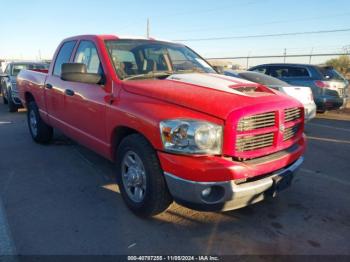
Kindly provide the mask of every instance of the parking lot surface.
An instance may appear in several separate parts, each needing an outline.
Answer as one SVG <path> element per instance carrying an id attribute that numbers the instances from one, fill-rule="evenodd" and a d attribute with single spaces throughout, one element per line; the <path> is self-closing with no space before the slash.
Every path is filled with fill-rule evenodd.
<path id="1" fill-rule="evenodd" d="M 222 213 L 206 213 L 190 210 L 174 204 L 163 214 L 151 219 L 141 219 L 132 214 L 123 203 L 114 179 L 114 165 L 87 149 L 56 133 L 54 141 L 49 145 L 38 145 L 31 140 L 26 123 L 26 111 L 13 114 L 8 113 L 5 106 L 0 103 L 0 223 L 6 220 L 7 225 L 0 226 L 0 239 L 3 254 L 14 252 L 23 255 L 59 255 L 170 254 L 297 254 L 350 254 L 350 121 L 323 119 L 314 119 L 305 130 L 309 138 L 306 159 L 292 187 L 284 192 L 278 197 L 243 209 Z"/>

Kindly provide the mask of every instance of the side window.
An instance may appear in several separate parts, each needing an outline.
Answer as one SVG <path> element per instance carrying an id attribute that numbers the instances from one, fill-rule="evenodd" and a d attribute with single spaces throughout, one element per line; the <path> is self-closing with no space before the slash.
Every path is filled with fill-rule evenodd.
<path id="1" fill-rule="evenodd" d="M 89 41 L 81 41 L 75 56 L 74 61 L 76 63 L 83 63 L 86 65 L 88 74 L 89 73 L 97 73 L 102 74 L 102 69 L 100 60 L 98 55 L 97 50 L 93 42 Z"/>
<path id="2" fill-rule="evenodd" d="M 255 69 L 254 68 L 253 72 L 258 72 L 259 73 L 266 74 L 267 70 L 267 68 L 265 67 L 259 67 Z"/>
<path id="3" fill-rule="evenodd" d="M 63 63 L 68 63 L 73 50 L 76 43 L 76 41 L 70 41 L 63 44 L 56 58 L 55 65 L 54 64 L 53 74 L 56 76 L 60 76 L 61 74 L 61 67 Z"/>
<path id="4" fill-rule="evenodd" d="M 304 77 L 308 77 L 310 76 L 308 70 L 305 68 L 301 67 L 287 66 L 276 67 L 278 66 L 274 67 L 272 67 L 269 72 L 269 75 L 273 77 L 280 78 L 287 78 Z"/>
<path id="5" fill-rule="evenodd" d="M 268 74 L 273 77 L 278 78 L 284 78 L 289 77 L 288 68 L 288 67 L 281 66 L 283 67 L 276 66 L 272 66 L 272 68 L 271 66 Z"/>
<path id="6" fill-rule="evenodd" d="M 308 70 L 306 68 L 300 67 L 290 67 L 289 70 L 289 77 L 308 77 L 310 76 Z"/>

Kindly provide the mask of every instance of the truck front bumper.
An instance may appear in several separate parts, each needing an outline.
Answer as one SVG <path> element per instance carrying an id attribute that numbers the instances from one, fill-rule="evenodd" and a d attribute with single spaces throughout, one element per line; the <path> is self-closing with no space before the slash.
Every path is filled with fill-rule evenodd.
<path id="1" fill-rule="evenodd" d="M 22 103 L 20 99 L 19 94 L 17 90 L 11 90 L 11 95 L 13 103 L 19 107 L 22 107 Z"/>
<path id="2" fill-rule="evenodd" d="M 257 177 L 242 183 L 238 183 L 234 180 L 221 182 L 198 182 L 180 178 L 170 173 L 165 172 L 166 181 L 170 192 L 176 201 L 181 204 L 190 208 L 200 210 L 223 211 L 237 209 L 260 201 L 264 199 L 268 196 L 273 196 L 282 189 L 289 186 L 297 170 L 303 162 L 304 158 L 302 156 L 289 166 L 266 175 L 263 175 L 262 178 Z M 279 180 L 285 179 L 283 186 L 279 187 Z"/>

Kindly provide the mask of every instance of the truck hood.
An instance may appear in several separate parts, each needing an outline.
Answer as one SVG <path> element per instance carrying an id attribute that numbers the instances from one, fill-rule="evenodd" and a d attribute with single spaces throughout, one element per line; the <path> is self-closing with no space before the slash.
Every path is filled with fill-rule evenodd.
<path id="1" fill-rule="evenodd" d="M 238 78 L 215 74 L 210 74 L 195 73 L 191 74 L 174 74 L 163 80 L 155 79 L 123 81 L 123 88 L 127 91 L 136 94 L 149 97 L 169 103 L 175 104 L 181 106 L 217 117 L 225 120 L 232 111 L 241 109 L 245 107 L 264 105 L 273 103 L 276 107 L 276 103 L 283 105 L 287 108 L 289 104 L 295 105 L 294 100 L 289 98 L 281 93 L 270 89 L 264 86 Z"/>

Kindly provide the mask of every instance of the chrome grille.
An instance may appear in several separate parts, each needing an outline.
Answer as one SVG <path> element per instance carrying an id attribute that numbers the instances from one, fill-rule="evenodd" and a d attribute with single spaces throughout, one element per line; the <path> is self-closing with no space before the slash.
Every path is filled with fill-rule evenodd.
<path id="1" fill-rule="evenodd" d="M 264 113 L 245 117 L 240 120 L 238 124 L 238 131 L 246 131 L 258 129 L 268 127 L 274 126 L 275 124 L 275 112 L 266 112 L 268 113 Z"/>
<path id="2" fill-rule="evenodd" d="M 301 109 L 299 108 L 288 108 L 290 109 L 286 109 L 284 110 L 285 118 L 285 122 L 290 122 L 298 119 L 301 118 Z"/>
<path id="3" fill-rule="evenodd" d="M 259 135 L 254 135 L 239 137 L 237 140 L 236 147 L 236 151 L 241 152 L 249 151 L 258 149 L 271 146 L 273 145 L 274 137 L 274 133 L 268 133 Z"/>
<path id="4" fill-rule="evenodd" d="M 297 125 L 286 129 L 284 132 L 283 136 L 283 140 L 286 141 L 294 137 L 297 133 L 299 129 L 299 125 Z"/>

